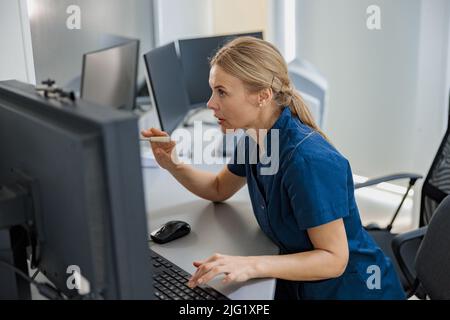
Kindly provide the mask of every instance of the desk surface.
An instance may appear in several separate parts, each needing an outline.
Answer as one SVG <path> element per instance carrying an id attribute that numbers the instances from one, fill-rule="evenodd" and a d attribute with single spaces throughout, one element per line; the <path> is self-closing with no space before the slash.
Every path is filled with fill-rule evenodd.
<path id="1" fill-rule="evenodd" d="M 180 220 L 188 222 L 192 228 L 191 234 L 164 245 L 152 244 L 151 246 L 154 251 L 162 255 L 190 273 L 195 272 L 195 268 L 192 264 L 193 261 L 206 258 L 216 253 L 245 256 L 268 255 L 278 255 L 278 249 L 261 231 L 253 214 L 247 188 L 243 188 L 235 196 L 224 203 L 217 204 L 198 198 L 183 187 L 164 169 L 143 169 L 145 193 L 149 232 L 154 230 L 171 220 Z M 220 281 L 223 277 L 219 277 L 208 284 L 233 299 L 264 300 L 273 299 L 275 288 L 275 279 L 252 280 L 247 283 L 223 285 Z M 222 166 L 215 165 L 198 167 L 198 168 L 218 173 Z"/>

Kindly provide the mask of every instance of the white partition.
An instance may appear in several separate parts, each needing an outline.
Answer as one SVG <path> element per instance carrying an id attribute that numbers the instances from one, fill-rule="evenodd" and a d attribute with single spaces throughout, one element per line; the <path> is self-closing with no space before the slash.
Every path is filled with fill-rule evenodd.
<path id="1" fill-rule="evenodd" d="M 35 77 L 31 41 L 31 37 L 28 17 L 27 0 L 2 0 L 0 3 L 0 38 L 2 43 L 0 53 L 0 80 L 16 79 L 24 82 L 35 83 Z"/>

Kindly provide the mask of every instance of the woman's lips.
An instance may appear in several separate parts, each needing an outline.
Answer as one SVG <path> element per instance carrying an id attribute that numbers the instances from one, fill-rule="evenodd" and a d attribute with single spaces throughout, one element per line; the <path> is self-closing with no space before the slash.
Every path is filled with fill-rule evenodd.
<path id="1" fill-rule="evenodd" d="M 218 121 L 220 124 L 226 121 L 225 120 L 225 119 L 215 116 L 218 120 Z"/>

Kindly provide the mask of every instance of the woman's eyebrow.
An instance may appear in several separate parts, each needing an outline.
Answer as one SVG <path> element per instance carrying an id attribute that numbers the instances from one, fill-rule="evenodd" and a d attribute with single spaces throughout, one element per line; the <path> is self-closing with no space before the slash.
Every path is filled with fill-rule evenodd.
<path id="1" fill-rule="evenodd" d="M 216 84 L 214 87 L 212 83 L 209 83 L 210 88 L 215 89 L 213 90 L 218 89 L 223 89 L 227 90 L 227 89 L 224 85 L 219 83 L 220 84 Z"/>

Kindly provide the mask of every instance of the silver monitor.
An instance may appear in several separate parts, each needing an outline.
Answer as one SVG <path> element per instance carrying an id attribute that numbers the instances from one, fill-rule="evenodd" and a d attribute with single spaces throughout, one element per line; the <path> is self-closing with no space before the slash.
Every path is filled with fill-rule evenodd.
<path id="1" fill-rule="evenodd" d="M 136 85 L 139 45 L 139 40 L 133 40 L 105 49 L 85 54 L 83 57 L 83 70 L 81 88 L 81 97 L 85 100 L 98 104 L 118 109 L 131 110 L 134 108 L 136 92 Z"/>

